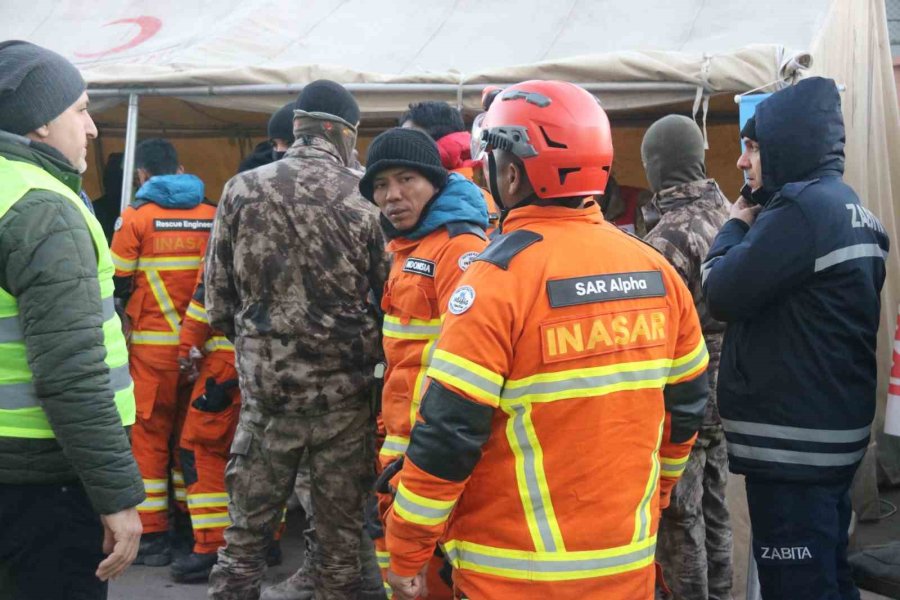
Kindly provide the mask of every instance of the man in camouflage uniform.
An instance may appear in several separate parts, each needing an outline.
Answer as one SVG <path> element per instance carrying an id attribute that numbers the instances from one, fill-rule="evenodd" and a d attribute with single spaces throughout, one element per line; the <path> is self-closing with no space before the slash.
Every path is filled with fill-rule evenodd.
<path id="1" fill-rule="evenodd" d="M 662 253 L 678 271 L 691 292 L 699 315 L 710 358 L 708 372 L 710 392 L 705 419 L 682 476 L 673 492 L 670 507 L 663 512 L 658 536 L 657 559 L 662 565 L 665 579 L 675 600 L 727 600 L 731 599 L 732 561 L 732 536 L 728 511 L 725 502 L 725 490 L 728 471 L 725 438 L 716 403 L 716 385 L 724 324 L 713 319 L 702 297 L 700 267 L 718 231 L 728 218 L 728 204 L 714 180 L 706 178 L 703 137 L 697 125 L 688 117 L 669 115 L 654 123 L 645 134 L 641 150 L 648 181 L 654 194 L 651 212 L 659 215 L 658 222 L 645 239 Z"/>
<path id="2" fill-rule="evenodd" d="M 212 325 L 234 340 L 243 405 L 226 472 L 231 524 L 225 531 L 226 544 L 210 577 L 209 598 L 224 600 L 258 599 L 265 565 L 265 550 L 280 520 L 304 451 L 308 452 L 320 556 L 314 572 L 317 599 L 349 599 L 357 597 L 360 584 L 359 548 L 364 499 L 371 486 L 374 461 L 372 399 L 373 369 L 381 354 L 378 321 L 366 298 L 372 290 L 379 296 L 388 268 L 376 209 L 357 193 L 359 176 L 348 168 L 356 141 L 359 110 L 354 98 L 341 86 L 328 80 L 308 84 L 297 99 L 294 126 L 297 141 L 280 161 L 237 175 L 227 184 L 220 203 L 206 258 L 206 306 Z"/>

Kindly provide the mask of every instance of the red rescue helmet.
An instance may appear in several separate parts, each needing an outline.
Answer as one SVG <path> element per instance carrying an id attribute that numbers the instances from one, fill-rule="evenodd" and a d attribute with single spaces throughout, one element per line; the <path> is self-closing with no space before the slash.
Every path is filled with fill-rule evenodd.
<path id="1" fill-rule="evenodd" d="M 531 80 L 517 84 L 503 90 L 491 105 L 482 123 L 480 158 L 487 160 L 485 153 L 498 148 L 512 153 L 521 159 L 536 196 L 543 199 L 597 195 L 604 193 L 613 159 L 613 147 L 608 117 L 596 98 L 579 86 L 568 82 Z"/>

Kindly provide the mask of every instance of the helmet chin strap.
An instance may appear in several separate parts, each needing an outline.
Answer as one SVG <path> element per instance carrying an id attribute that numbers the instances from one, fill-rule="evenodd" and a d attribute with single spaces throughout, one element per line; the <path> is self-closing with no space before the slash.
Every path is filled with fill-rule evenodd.
<path id="1" fill-rule="evenodd" d="M 511 210 L 532 204 L 539 199 L 537 195 L 533 193 L 519 201 L 518 203 L 511 207 L 507 208 L 501 197 L 498 179 L 498 171 L 496 161 L 493 152 L 489 152 L 487 156 L 488 160 L 488 190 L 498 205 L 500 212 L 500 221 L 501 225 Z"/>

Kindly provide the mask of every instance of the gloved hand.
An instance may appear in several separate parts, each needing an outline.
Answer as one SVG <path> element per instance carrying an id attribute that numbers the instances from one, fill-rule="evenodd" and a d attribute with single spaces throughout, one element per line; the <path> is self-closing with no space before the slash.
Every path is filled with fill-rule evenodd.
<path id="1" fill-rule="evenodd" d="M 206 381 L 205 385 L 206 389 L 205 393 L 192 402 L 192 406 L 197 409 L 204 412 L 217 413 L 226 410 L 232 403 L 232 399 L 229 392 L 239 384 L 237 379 L 226 380 L 221 383 L 217 383 L 214 378 L 210 377 Z"/>

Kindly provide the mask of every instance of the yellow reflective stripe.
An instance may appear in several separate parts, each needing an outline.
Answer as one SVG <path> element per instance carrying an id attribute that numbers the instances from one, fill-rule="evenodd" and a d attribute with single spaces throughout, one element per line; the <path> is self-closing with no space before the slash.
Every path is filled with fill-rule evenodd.
<path id="1" fill-rule="evenodd" d="M 642 541 L 618 547 L 593 551 L 534 552 L 491 547 L 464 541 L 450 540 L 442 545 L 445 554 L 454 568 L 518 580 L 551 582 L 589 579 L 615 575 L 644 568 L 653 564 L 656 544 L 656 535 Z"/>
<path id="2" fill-rule="evenodd" d="M 620 391 L 658 388 L 662 388 L 670 371 L 671 359 L 657 359 L 597 367 L 536 374 L 522 379 L 507 381 L 502 391 L 501 402 L 549 402 L 568 399 L 600 396 Z"/>
<path id="3" fill-rule="evenodd" d="M 386 456 L 401 456 L 405 454 L 409 444 L 409 437 L 401 436 L 387 435 L 380 451 L 380 454 Z"/>
<path id="4" fill-rule="evenodd" d="M 412 523 L 428 526 L 439 525 L 447 520 L 455 504 L 455 500 L 448 501 L 431 499 L 417 494 L 409 490 L 401 480 L 398 487 L 393 506 L 394 511 L 405 520 Z"/>
<path id="5" fill-rule="evenodd" d="M 384 569 L 388 569 L 390 565 L 390 554 L 388 551 L 384 551 L 376 550 L 376 555 L 378 564 L 380 568 Z"/>
<path id="6" fill-rule="evenodd" d="M 416 421 L 416 417 L 423 397 L 425 392 L 425 386 L 427 379 L 427 371 L 432 361 L 434 355 L 437 339 L 435 338 L 425 344 L 420 361 L 421 365 L 417 375 L 413 389 L 414 393 L 410 407 L 410 426 L 414 428 Z"/>
<path id="7" fill-rule="evenodd" d="M 385 581 L 384 583 L 383 581 L 383 585 L 385 592 L 385 593 L 388 599 L 391 600 L 393 599 L 393 594 L 391 586 Z"/>
<path id="8" fill-rule="evenodd" d="M 163 315 L 170 327 L 171 331 L 178 332 L 180 325 L 180 318 L 176 309 L 167 290 L 159 272 L 155 270 L 147 270 L 146 276 L 152 292 L 158 304 Z"/>
<path id="9" fill-rule="evenodd" d="M 208 353 L 221 350 L 234 351 L 234 346 L 225 336 L 212 336 L 204 343 L 204 350 Z"/>
<path id="10" fill-rule="evenodd" d="M 144 501 L 137 506 L 137 510 L 140 512 L 158 512 L 168 510 L 168 496 L 148 496 Z"/>
<path id="11" fill-rule="evenodd" d="M 184 479 L 183 472 L 178 470 L 173 469 L 171 472 L 173 482 L 177 487 L 178 485 L 183 486 L 184 484 Z"/>
<path id="12" fill-rule="evenodd" d="M 131 337 L 131 342 L 136 344 L 155 345 L 179 345 L 179 334 L 171 332 L 147 331 L 133 331 Z"/>
<path id="13" fill-rule="evenodd" d="M 696 347 L 690 353 L 672 361 L 672 365 L 667 378 L 667 383 L 671 384 L 676 383 L 681 380 L 686 380 L 691 378 L 707 367 L 709 360 L 709 355 L 703 338 L 701 337 Z"/>
<path id="14" fill-rule="evenodd" d="M 201 494 L 189 494 L 187 497 L 187 503 L 190 508 L 214 508 L 227 506 L 229 498 L 227 493 L 203 493 Z"/>
<path id="15" fill-rule="evenodd" d="M 565 547 L 552 503 L 543 463 L 543 452 L 535 431 L 532 419 L 532 404 L 516 404 L 501 407 L 509 416 L 506 429 L 507 438 L 515 457 L 517 484 L 527 523 L 535 548 L 539 551 L 564 551 Z"/>
<path id="16" fill-rule="evenodd" d="M 651 512 L 652 498 L 656 495 L 658 487 L 660 466 L 659 457 L 659 452 L 662 440 L 665 419 L 662 419 L 659 426 L 657 440 L 653 453 L 651 455 L 651 467 L 644 493 L 635 513 L 635 528 L 632 542 L 637 543 L 650 537 L 651 521 L 652 523 Z"/>
<path id="17" fill-rule="evenodd" d="M 130 273 L 134 272 L 137 265 L 137 260 L 131 260 L 123 257 L 112 251 L 110 251 L 113 264 L 116 270 Z"/>
<path id="18" fill-rule="evenodd" d="M 137 262 L 137 269 L 143 271 L 166 270 L 195 270 L 199 268 L 201 260 L 201 256 L 161 256 L 157 257 L 141 257 Z"/>
<path id="19" fill-rule="evenodd" d="M 218 528 L 230 526 L 232 524 L 227 512 L 218 512 L 199 515 L 191 514 L 191 521 L 194 529 Z"/>
<path id="20" fill-rule="evenodd" d="M 410 319 L 407 324 L 402 322 L 399 318 L 389 315 L 385 315 L 382 331 L 384 337 L 411 340 L 430 340 L 434 339 L 439 335 L 441 326 L 441 319 L 426 320 Z"/>
<path id="21" fill-rule="evenodd" d="M 674 478 L 678 478 L 683 472 L 690 457 L 690 455 L 680 458 L 672 458 L 662 457 L 660 458 L 661 466 L 661 477 Z"/>
<path id="22" fill-rule="evenodd" d="M 503 377 L 471 361 L 443 350 L 436 350 L 427 371 L 427 376 L 455 387 L 480 400 L 494 406 L 498 405 L 501 391 L 504 385 Z"/>
<path id="23" fill-rule="evenodd" d="M 189 317 L 194 320 L 205 324 L 209 323 L 205 307 L 197 302 L 198 301 L 192 299 L 190 302 L 186 311 L 186 317 Z"/>
<path id="24" fill-rule="evenodd" d="M 143 479 L 144 486 L 146 494 L 161 493 L 165 493 L 168 488 L 168 484 L 167 480 L 161 479 Z"/>

